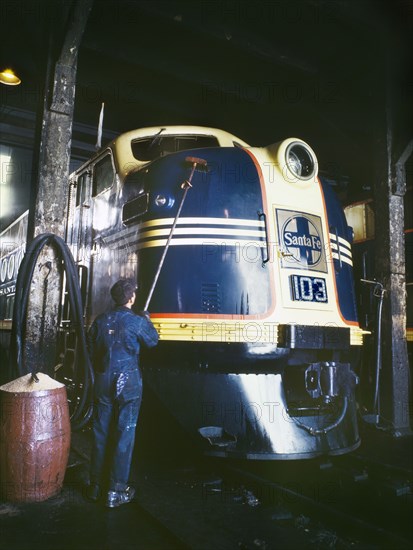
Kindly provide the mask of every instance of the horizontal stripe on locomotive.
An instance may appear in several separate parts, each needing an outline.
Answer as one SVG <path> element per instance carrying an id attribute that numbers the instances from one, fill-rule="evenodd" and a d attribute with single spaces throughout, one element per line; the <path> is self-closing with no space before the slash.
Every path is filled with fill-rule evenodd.
<path id="1" fill-rule="evenodd" d="M 343 246 L 337 246 L 337 244 L 333 242 L 331 242 L 331 247 L 332 251 L 337 251 L 338 253 L 339 254 L 346 257 L 350 259 L 352 259 L 352 251 L 344 248 Z"/>
<path id="2" fill-rule="evenodd" d="M 192 235 L 213 235 L 251 237 L 255 239 L 259 237 L 265 238 L 265 229 L 263 221 L 242 219 L 208 218 L 184 218 L 178 219 L 176 227 L 174 231 L 174 236 L 179 234 Z M 156 236 L 168 235 L 175 218 L 163 218 L 149 221 L 117 231 L 102 238 L 105 244 L 112 245 L 119 243 L 123 244 L 132 237 L 138 237 L 137 241 Z M 152 231 L 146 231 L 149 227 Z"/>
<path id="3" fill-rule="evenodd" d="M 206 343 L 218 342 L 233 343 L 241 342 L 254 343 L 266 343 L 277 344 L 279 340 L 279 323 L 266 319 L 241 319 L 237 320 L 227 319 L 222 315 L 199 315 L 177 316 L 165 314 L 151 313 L 151 320 L 159 334 L 160 340 L 167 341 L 196 341 Z M 350 345 L 360 347 L 363 343 L 363 336 L 371 332 L 361 330 L 359 326 L 350 326 Z M 307 330 L 314 330 L 312 324 Z"/>
<path id="4" fill-rule="evenodd" d="M 266 248 L 266 242 L 247 239 L 238 239 L 240 238 L 229 239 L 219 238 L 211 239 L 203 237 L 194 238 L 180 237 L 175 238 L 175 235 L 170 242 L 170 246 L 187 246 L 191 245 L 204 246 L 230 246 L 234 247 L 243 245 L 249 247 L 253 246 L 257 248 Z M 124 242 L 119 247 L 119 249 L 128 248 L 132 246 L 137 250 L 154 247 L 164 247 L 167 242 L 167 238 L 160 238 L 156 239 L 143 241 L 137 240 Z"/>
<path id="5" fill-rule="evenodd" d="M 223 318 L 226 316 L 216 315 L 214 319 L 206 318 L 192 318 L 172 319 L 167 316 L 157 317 L 157 314 L 151 314 L 151 320 L 158 332 L 160 340 L 181 341 L 196 341 L 206 343 L 216 342 L 235 343 L 243 342 L 250 343 L 267 343 L 276 344 L 278 340 L 278 323 L 256 319 L 242 319 L 236 320 Z"/>
<path id="6" fill-rule="evenodd" d="M 264 222 L 261 220 L 246 219 L 230 218 L 202 217 L 182 217 L 177 220 L 177 225 L 223 225 L 225 226 L 230 225 L 237 226 L 264 227 Z M 171 226 L 176 218 L 160 218 L 147 221 L 137 225 L 136 229 L 142 229 L 147 227 L 162 226 Z"/>
<path id="7" fill-rule="evenodd" d="M 351 243 L 343 238 L 344 237 L 338 236 L 338 240 L 340 247 L 344 247 L 344 248 L 349 250 L 351 254 Z M 337 235 L 334 233 L 329 233 L 330 238 L 330 242 L 331 241 L 335 243 L 337 242 Z"/>
<path id="8" fill-rule="evenodd" d="M 333 233 L 329 233 L 332 253 L 332 258 L 340 262 L 340 261 L 349 264 L 347 265 L 353 266 L 351 245 L 348 241 L 338 235 L 338 242 L 337 239 L 337 235 Z"/>
<path id="9" fill-rule="evenodd" d="M 234 236 L 258 238 L 265 235 L 264 231 L 228 228 L 199 228 L 189 227 L 187 228 L 175 228 L 173 236 L 178 235 L 215 235 L 219 236 L 221 235 L 226 236 L 230 235 Z M 141 232 L 140 237 L 142 240 L 150 237 L 169 236 L 170 232 L 170 228 L 166 228 L 164 229 L 159 229 Z"/>
<path id="10" fill-rule="evenodd" d="M 351 259 L 349 258 L 348 258 L 342 254 L 339 256 L 340 255 L 332 251 L 332 258 L 338 261 L 340 261 L 344 263 L 346 263 L 351 266 L 353 266 L 353 263 Z"/>

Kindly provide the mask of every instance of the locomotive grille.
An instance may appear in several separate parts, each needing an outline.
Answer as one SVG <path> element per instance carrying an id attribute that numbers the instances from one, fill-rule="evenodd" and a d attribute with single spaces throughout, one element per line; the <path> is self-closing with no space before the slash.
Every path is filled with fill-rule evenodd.
<path id="1" fill-rule="evenodd" d="M 219 284 L 217 283 L 201 283 L 201 294 L 202 308 L 202 312 L 211 313 L 220 313 L 221 309 L 221 304 Z"/>

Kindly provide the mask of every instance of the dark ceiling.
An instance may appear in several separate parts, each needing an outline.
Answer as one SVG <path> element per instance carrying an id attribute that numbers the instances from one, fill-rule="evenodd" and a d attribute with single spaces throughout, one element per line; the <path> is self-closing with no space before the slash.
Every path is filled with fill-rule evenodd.
<path id="1" fill-rule="evenodd" d="M 348 176 L 355 188 L 371 185 L 378 164 L 375 160 L 384 149 L 386 132 L 386 86 L 390 91 L 396 148 L 404 147 L 411 131 L 411 67 L 412 1 L 350 0 L 270 0 L 254 1 L 230 0 L 174 1 L 94 0 L 79 54 L 75 115 L 75 122 L 97 126 L 101 103 L 105 102 L 105 129 L 117 132 L 148 126 L 172 124 L 197 124 L 225 129 L 254 145 L 264 145 L 292 136 L 303 138 L 316 150 L 322 168 L 336 177 Z M 63 0 L 6 0 L 2 4 L 2 65 L 10 64 L 21 74 L 23 83 L 16 89 L 2 86 L 2 104 L 35 111 L 43 96 L 44 74 L 49 44 L 58 52 L 71 2 Z"/>

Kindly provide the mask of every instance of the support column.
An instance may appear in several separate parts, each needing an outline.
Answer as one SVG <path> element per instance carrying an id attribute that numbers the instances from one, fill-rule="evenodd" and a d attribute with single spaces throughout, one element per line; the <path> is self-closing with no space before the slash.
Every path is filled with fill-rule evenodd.
<path id="1" fill-rule="evenodd" d="M 376 182 L 375 189 L 376 229 L 375 241 L 376 245 L 376 271 L 378 281 L 383 283 L 385 291 L 383 306 L 382 333 L 382 366 L 380 380 L 380 404 L 379 408 L 380 424 L 397 436 L 410 433 L 409 412 L 409 370 L 406 335 L 406 296 L 404 218 L 404 196 L 406 187 L 405 174 L 400 168 L 401 157 L 396 165 L 394 155 L 394 99 L 390 83 L 390 59 L 388 59 L 388 80 L 386 104 L 386 146 L 383 152 L 382 175 Z"/>
<path id="2" fill-rule="evenodd" d="M 60 55 L 54 67 L 53 82 L 53 88 L 51 100 L 45 102 L 44 109 L 41 141 L 39 155 L 39 178 L 35 210 L 34 235 L 50 231 L 64 238 L 70 156 L 77 69 L 78 52 L 88 17 L 94 0 L 77 0 L 74 4 L 69 17 L 68 27 L 61 50 Z"/>
<path id="3" fill-rule="evenodd" d="M 48 232 L 65 238 L 65 225 L 71 145 L 78 54 L 81 41 L 94 0 L 75 0 L 69 13 L 67 29 L 57 62 L 55 62 L 53 53 L 50 48 L 48 63 L 53 80 L 51 98 L 48 95 L 48 81 L 46 86 L 39 151 L 37 151 L 38 181 L 34 212 L 29 229 L 29 238 Z M 25 360 L 26 369 L 53 373 L 56 357 L 57 328 L 62 278 L 62 272 L 59 260 L 52 249 L 46 247 L 40 256 L 33 276 L 27 320 Z"/>

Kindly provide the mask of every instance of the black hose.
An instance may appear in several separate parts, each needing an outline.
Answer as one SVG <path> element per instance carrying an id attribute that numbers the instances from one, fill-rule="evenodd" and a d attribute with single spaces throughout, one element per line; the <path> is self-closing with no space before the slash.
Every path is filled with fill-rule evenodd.
<path id="1" fill-rule="evenodd" d="M 373 407 L 375 415 L 379 418 L 380 414 L 380 375 L 382 367 L 382 314 L 384 295 L 385 291 L 381 283 L 377 283 L 374 289 L 374 296 L 378 298 L 379 300 L 377 308 L 376 325 L 376 362 L 375 383 L 374 400 Z"/>
<path id="2" fill-rule="evenodd" d="M 326 434 L 337 427 L 344 419 L 347 412 L 348 406 L 348 398 L 344 395 L 342 407 L 340 413 L 338 417 L 335 421 L 323 428 L 317 429 L 319 428 L 314 428 L 305 424 L 301 422 L 295 417 L 291 416 L 296 425 L 300 428 L 305 430 L 311 435 L 316 436 Z"/>
<path id="3" fill-rule="evenodd" d="M 373 403 L 373 413 L 376 419 L 376 424 L 378 423 L 380 416 L 380 377 L 382 366 L 382 313 L 384 296 L 386 291 L 383 284 L 375 280 L 360 279 L 362 283 L 374 285 L 373 292 L 373 296 L 379 299 L 377 306 L 375 340 L 375 379 Z"/>
<path id="4" fill-rule="evenodd" d="M 23 363 L 24 318 L 26 317 L 31 283 L 35 267 L 41 251 L 45 245 L 54 245 L 62 261 L 65 270 L 68 287 L 68 293 L 73 322 L 75 327 L 77 339 L 80 344 L 75 360 L 75 373 L 79 372 L 78 366 L 83 364 L 82 379 L 82 391 L 77 404 L 71 416 L 72 428 L 78 429 L 86 424 L 92 413 L 91 399 L 86 399 L 93 388 L 93 370 L 88 356 L 83 318 L 83 307 L 76 266 L 70 250 L 61 237 L 50 233 L 44 233 L 36 237 L 31 243 L 26 251 L 19 269 L 16 286 L 11 337 L 11 350 L 10 357 L 12 370 L 16 368 L 19 376 L 27 373 Z"/>

